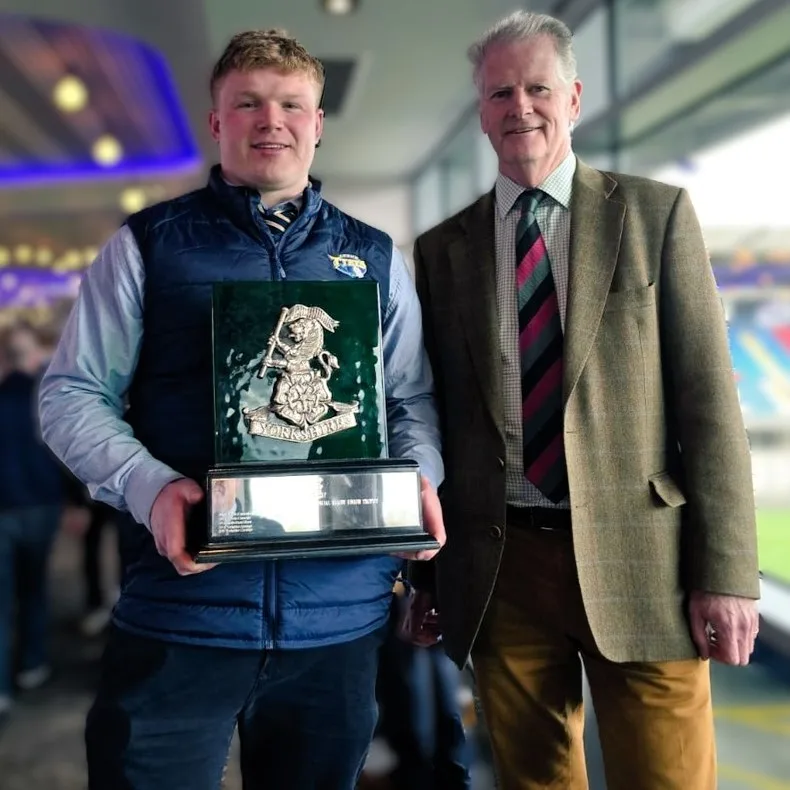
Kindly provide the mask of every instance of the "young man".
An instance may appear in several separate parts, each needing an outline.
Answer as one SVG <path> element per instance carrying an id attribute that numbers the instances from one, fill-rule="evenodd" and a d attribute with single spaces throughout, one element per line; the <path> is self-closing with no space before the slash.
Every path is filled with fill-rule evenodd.
<path id="1" fill-rule="evenodd" d="M 436 561 L 439 620 L 447 652 L 461 665 L 470 651 L 503 790 L 581 790 L 588 787 L 584 763 L 581 660 L 586 667 L 600 730 L 609 790 L 713 790 L 716 777 L 708 657 L 736 665 L 747 664 L 756 637 L 758 584 L 755 519 L 749 452 L 731 368 L 724 318 L 698 222 L 685 191 L 649 180 L 594 170 L 575 158 L 570 130 L 579 116 L 581 91 L 569 29 L 552 17 L 520 11 L 500 22 L 471 48 L 482 126 L 498 156 L 499 172 L 494 191 L 416 240 L 415 257 L 427 345 L 438 383 L 437 398 L 443 418 L 446 472 L 442 501 L 451 539 Z M 415 638 L 428 643 L 433 624 L 430 594 L 414 595 L 409 625 Z"/>
<path id="2" fill-rule="evenodd" d="M 383 638 L 400 559 L 384 556 L 356 559 L 236 563 L 211 567 L 196 564 L 185 548 L 185 515 L 204 495 L 200 482 L 212 461 L 211 285 L 217 280 L 342 280 L 347 276 L 333 268 L 330 255 L 353 254 L 367 263 L 366 278 L 379 281 L 391 455 L 416 458 L 424 475 L 423 500 L 428 530 L 443 542 L 444 531 L 435 490 L 443 475 L 431 376 L 423 349 L 419 306 L 402 258 L 387 235 L 348 216 L 322 199 L 319 184 L 307 176 L 323 129 L 323 68 L 295 40 L 276 30 L 234 36 L 212 72 L 210 125 L 221 159 L 206 188 L 135 214 L 109 242 L 86 276 L 79 298 L 42 388 L 41 411 L 46 440 L 96 497 L 128 513 L 120 528 L 126 565 L 97 698 L 88 718 L 86 737 L 91 790 L 218 789 L 234 728 L 238 723 L 245 788 L 352 790 L 364 761 L 376 718 L 374 692 L 378 648 Z"/>

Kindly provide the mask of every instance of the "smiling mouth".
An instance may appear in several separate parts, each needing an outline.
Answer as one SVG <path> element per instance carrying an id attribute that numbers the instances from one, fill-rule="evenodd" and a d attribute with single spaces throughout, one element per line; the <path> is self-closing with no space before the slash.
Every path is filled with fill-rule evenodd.
<path id="1" fill-rule="evenodd" d="M 273 151 L 284 150 L 288 148 L 287 144 L 269 143 L 257 143 L 250 146 L 256 150 L 262 150 Z"/>
<path id="2" fill-rule="evenodd" d="M 529 133 L 537 130 L 542 127 L 526 127 L 528 128 L 516 129 L 510 130 L 505 133 L 508 135 L 517 135 Z"/>

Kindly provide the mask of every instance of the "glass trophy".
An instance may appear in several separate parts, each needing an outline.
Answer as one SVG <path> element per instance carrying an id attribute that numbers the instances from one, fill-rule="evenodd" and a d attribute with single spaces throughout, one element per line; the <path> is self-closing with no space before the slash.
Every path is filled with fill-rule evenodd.
<path id="1" fill-rule="evenodd" d="M 197 562 L 392 553 L 437 548 L 439 544 L 422 527 L 420 472 L 415 460 L 388 458 L 385 399 L 378 285 L 372 281 L 350 282 L 248 282 L 216 283 L 212 294 L 215 461 L 206 478 L 206 497 L 195 536 L 190 534 Z"/>

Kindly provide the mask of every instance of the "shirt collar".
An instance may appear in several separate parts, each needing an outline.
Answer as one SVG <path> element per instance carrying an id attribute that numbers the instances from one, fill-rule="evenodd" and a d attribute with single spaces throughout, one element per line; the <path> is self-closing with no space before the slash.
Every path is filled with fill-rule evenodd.
<path id="1" fill-rule="evenodd" d="M 272 209 L 284 208 L 290 204 L 295 207 L 299 212 L 304 204 L 305 194 L 308 190 L 320 189 L 320 184 L 314 184 L 312 180 L 308 179 L 308 185 L 302 193 L 290 199 L 281 202 L 273 206 L 266 206 L 261 199 L 257 202 L 259 207 L 263 212 Z M 221 176 L 224 182 L 229 186 L 234 187 L 238 186 L 226 178 L 223 173 Z"/>
<path id="2" fill-rule="evenodd" d="M 577 162 L 575 155 L 571 149 L 562 162 L 537 186 L 564 208 L 569 210 L 572 190 L 572 184 Z M 499 172 L 495 186 L 497 212 L 500 219 L 504 219 L 514 206 L 526 188 Z"/>
<path id="3" fill-rule="evenodd" d="M 284 208 L 290 205 L 295 207 L 300 212 L 304 202 L 304 191 L 302 194 L 272 206 L 266 206 L 261 199 L 259 206 L 262 210 L 266 211 Z M 308 186 L 305 191 L 312 189 L 312 183 L 308 183 Z"/>

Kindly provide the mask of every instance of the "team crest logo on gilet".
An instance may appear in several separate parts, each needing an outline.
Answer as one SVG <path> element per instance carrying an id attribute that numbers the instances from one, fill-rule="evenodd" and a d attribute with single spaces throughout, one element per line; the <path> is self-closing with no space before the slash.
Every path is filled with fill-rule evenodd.
<path id="1" fill-rule="evenodd" d="M 348 254 L 331 255 L 330 253 L 329 257 L 335 270 L 351 278 L 363 278 L 367 271 L 367 263 L 356 255 Z"/>

